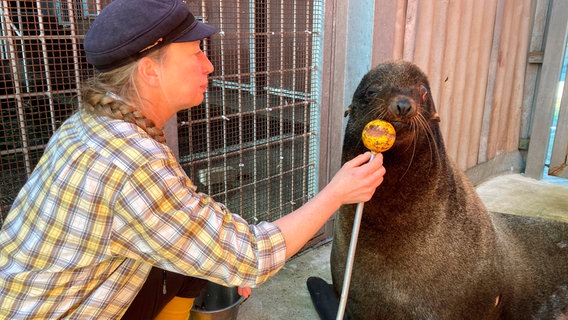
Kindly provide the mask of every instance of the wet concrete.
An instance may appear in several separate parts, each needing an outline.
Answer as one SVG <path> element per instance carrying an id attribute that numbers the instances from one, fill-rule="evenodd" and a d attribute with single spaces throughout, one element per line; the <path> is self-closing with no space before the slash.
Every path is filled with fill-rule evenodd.
<path id="1" fill-rule="evenodd" d="M 253 295 L 240 306 L 238 320 L 269 320 L 290 319 L 315 320 L 319 319 L 313 306 L 305 283 L 308 276 L 318 276 L 331 282 L 331 276 L 329 266 L 329 258 L 331 247 L 331 241 L 305 251 L 288 261 L 284 267 L 276 276 L 257 288 L 253 289 Z M 493 178 L 478 185 L 477 189 L 479 193 L 489 210 L 514 214 L 535 216 L 552 218 L 568 222 L 568 179 L 546 178 L 542 180 L 536 180 L 525 177 L 521 174 L 511 174 Z"/>

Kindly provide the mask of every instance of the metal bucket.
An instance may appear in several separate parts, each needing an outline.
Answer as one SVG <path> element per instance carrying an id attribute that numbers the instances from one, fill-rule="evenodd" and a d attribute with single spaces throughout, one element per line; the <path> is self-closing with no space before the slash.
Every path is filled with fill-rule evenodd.
<path id="1" fill-rule="evenodd" d="M 208 282 L 206 286 L 199 296 L 194 300 L 189 319 L 192 320 L 236 320 L 237 318 L 239 306 L 246 298 L 239 296 L 237 287 L 227 287 L 210 282 Z"/>

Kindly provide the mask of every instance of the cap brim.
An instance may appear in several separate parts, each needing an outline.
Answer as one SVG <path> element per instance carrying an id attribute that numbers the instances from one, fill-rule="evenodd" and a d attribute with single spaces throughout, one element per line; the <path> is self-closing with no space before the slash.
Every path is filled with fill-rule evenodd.
<path id="1" fill-rule="evenodd" d="M 197 23 L 190 31 L 176 39 L 172 42 L 186 42 L 195 41 L 210 37 L 212 35 L 217 32 L 217 28 L 214 26 L 202 23 L 198 21 Z"/>

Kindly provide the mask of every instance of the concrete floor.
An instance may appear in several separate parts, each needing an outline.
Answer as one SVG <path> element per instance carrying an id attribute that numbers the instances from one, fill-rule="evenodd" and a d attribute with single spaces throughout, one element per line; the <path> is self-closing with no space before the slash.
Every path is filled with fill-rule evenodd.
<path id="1" fill-rule="evenodd" d="M 331 282 L 331 276 L 329 266 L 329 258 L 331 247 L 331 242 L 306 250 L 290 260 L 276 276 L 257 288 L 253 289 L 253 295 L 240 306 L 238 320 L 271 320 L 288 319 L 315 320 L 319 319 L 313 306 L 305 283 L 308 276 L 318 276 Z M 477 186 L 478 192 L 490 210 L 515 214 L 548 217 L 568 222 L 568 179 L 547 178 L 542 180 L 536 180 L 527 178 L 520 174 L 511 174 L 493 178 Z"/>

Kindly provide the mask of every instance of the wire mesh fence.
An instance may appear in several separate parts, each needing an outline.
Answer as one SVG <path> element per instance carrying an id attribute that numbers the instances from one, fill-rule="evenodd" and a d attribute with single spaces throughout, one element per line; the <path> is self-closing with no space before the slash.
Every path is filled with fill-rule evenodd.
<path id="1" fill-rule="evenodd" d="M 197 18 L 218 27 L 218 33 L 203 42 L 203 48 L 215 67 L 204 103 L 177 114 L 177 131 L 180 162 L 200 192 L 207 193 L 250 221 L 273 220 L 293 210 L 308 200 L 317 190 L 319 87 L 318 71 L 323 13 L 323 1 L 274 1 L 240 0 L 236 1 L 188 1 L 189 8 Z M 0 192 L 1 224 L 18 192 L 37 163 L 49 138 L 64 120 L 73 113 L 81 98 L 81 82 L 93 74 L 93 70 L 86 62 L 82 48 L 84 35 L 98 12 L 110 1 L 90 0 L 46 1 L 1 1 L 0 22 L 0 59 L 3 73 L 0 77 Z"/>

